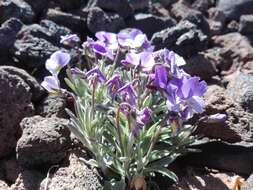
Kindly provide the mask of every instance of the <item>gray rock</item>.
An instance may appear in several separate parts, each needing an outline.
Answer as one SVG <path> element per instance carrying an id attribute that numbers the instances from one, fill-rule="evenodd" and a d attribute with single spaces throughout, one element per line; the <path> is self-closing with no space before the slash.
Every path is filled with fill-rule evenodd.
<path id="1" fill-rule="evenodd" d="M 153 34 L 162 30 L 168 28 L 172 27 L 176 25 L 176 21 L 172 18 L 170 17 L 160 17 L 149 14 L 140 13 L 135 15 L 133 20 L 128 23 L 130 27 L 135 28 L 137 28 L 143 31 L 148 37 L 149 38 L 151 38 Z M 153 27 L 150 27 L 151 26 Z"/>
<path id="2" fill-rule="evenodd" d="M 9 50 L 13 45 L 16 39 L 16 36 L 19 30 L 21 29 L 22 25 L 21 21 L 15 18 L 11 18 L 2 24 L 0 28 L 0 54 L 7 54 Z"/>
<path id="3" fill-rule="evenodd" d="M 198 29 L 196 25 L 186 20 L 181 22 L 174 27 L 163 30 L 154 34 L 151 41 L 156 48 L 157 49 L 168 48 L 185 57 L 189 57 L 194 54 L 201 50 L 206 49 L 207 45 L 207 41 L 208 37 L 202 33 L 202 31 Z"/>
<path id="4" fill-rule="evenodd" d="M 70 145 L 70 132 L 67 126 L 68 124 L 68 120 L 62 119 L 56 117 L 48 118 L 44 118 L 40 116 L 36 116 L 32 117 L 23 119 L 20 125 L 23 131 L 21 138 L 18 140 L 16 149 L 17 155 L 17 159 L 20 165 L 27 168 L 30 168 L 38 166 L 49 166 L 54 164 L 58 164 L 60 162 L 65 158 L 67 154 L 67 150 L 69 149 Z"/>
<path id="5" fill-rule="evenodd" d="M 134 10 L 136 11 L 143 10 L 147 9 L 149 6 L 149 2 L 151 1 L 147 0 L 129 0 L 129 3 L 130 5 L 133 9 Z"/>
<path id="6" fill-rule="evenodd" d="M 238 73 L 229 83 L 227 87 L 227 92 L 230 97 L 236 102 L 240 104 L 244 109 L 250 112 L 253 112 L 253 75 L 244 73 Z"/>
<path id="7" fill-rule="evenodd" d="M 15 155 L 5 160 L 1 161 L 2 165 L 3 165 L 5 177 L 6 181 L 11 182 L 9 183 L 14 184 L 16 180 L 17 179 L 20 172 L 20 167 L 18 165 Z"/>
<path id="8" fill-rule="evenodd" d="M 253 14 L 253 1 L 251 0 L 219 0 L 217 5 L 218 9 L 219 9 L 224 12 L 225 16 L 226 16 L 227 20 L 239 20 L 240 16 L 246 14 Z"/>
<path id="9" fill-rule="evenodd" d="M 50 190 L 62 190 L 66 189 L 85 190 L 102 190 L 102 186 L 100 183 L 97 175 L 83 163 L 81 162 L 75 154 L 70 154 L 69 160 L 70 164 L 66 167 L 62 167 L 57 170 L 48 181 L 48 184 L 47 189 Z M 45 179 L 41 182 L 39 190 L 44 190 L 45 188 L 46 183 L 47 179 Z"/>
<path id="10" fill-rule="evenodd" d="M 48 9 L 47 13 L 45 17 L 47 20 L 51 20 L 57 24 L 61 26 L 64 26 L 68 28 L 74 32 L 78 33 L 82 34 L 81 33 L 85 35 L 87 32 L 87 21 L 85 17 L 83 17 L 69 13 L 67 13 L 54 9 Z"/>
<path id="11" fill-rule="evenodd" d="M 253 34 L 253 14 L 249 15 L 243 15 L 240 17 L 240 21 L 239 28 L 240 33 L 245 34 Z"/>
<path id="12" fill-rule="evenodd" d="M 43 39 L 35 37 L 31 35 L 27 35 L 15 41 L 13 49 L 10 50 L 11 52 L 18 61 L 20 65 L 18 66 L 21 67 L 21 66 L 27 70 L 34 70 L 32 69 L 40 70 L 44 69 L 44 65 L 47 58 L 49 58 L 51 54 L 60 49 L 49 42 Z"/>
<path id="13" fill-rule="evenodd" d="M 6 156 L 15 150 L 17 139 L 16 139 L 20 132 L 19 123 L 24 117 L 31 116 L 33 113 L 34 108 L 31 102 L 32 95 L 31 93 L 31 89 L 29 86 L 19 75 L 10 73 L 0 67 L 0 100 L 1 104 L 0 111 L 0 158 Z"/>
<path id="14" fill-rule="evenodd" d="M 89 30 L 93 33 L 100 31 L 117 32 L 125 27 L 124 19 L 117 14 L 112 13 L 108 13 L 108 14 L 98 7 L 95 7 L 90 9 L 88 14 L 87 21 L 87 25 Z"/>
<path id="15" fill-rule="evenodd" d="M 35 24 L 29 25 L 24 26 L 18 34 L 18 36 L 31 35 L 37 38 L 41 38 L 46 40 L 57 46 L 61 46 L 60 41 L 61 40 L 61 36 L 64 36 L 71 33 L 71 32 L 68 28 L 64 27 L 58 25 L 52 21 L 48 20 L 43 20 L 40 22 L 40 26 L 39 24 Z"/>
<path id="16" fill-rule="evenodd" d="M 246 183 L 243 184 L 241 188 L 241 190 L 252 190 L 253 188 L 253 174 L 251 174 L 248 178 L 246 182 Z"/>
<path id="17" fill-rule="evenodd" d="M 133 10 L 130 5 L 128 0 L 94 0 L 89 0 L 87 7 L 89 8 L 98 7 L 99 7 L 104 10 L 116 12 L 121 16 L 125 18 L 133 14 Z"/>
<path id="18" fill-rule="evenodd" d="M 19 18 L 21 20 L 25 23 L 30 23 L 34 21 L 35 15 L 30 5 L 29 4 L 22 0 L 4 0 L 0 1 L 0 23 L 1 23 L 13 17 Z"/>
<path id="19" fill-rule="evenodd" d="M 65 108 L 67 107 L 67 103 L 66 100 L 60 97 L 55 97 L 47 96 L 49 97 L 45 98 L 39 106 L 37 110 L 37 113 L 42 116 L 45 117 L 50 117 L 55 116 L 59 118 L 68 118 L 68 114 L 66 113 Z"/>
<path id="20" fill-rule="evenodd" d="M 192 8 L 190 3 L 184 0 L 180 0 L 175 3 L 171 5 L 171 12 L 170 10 L 171 15 L 175 17 L 178 20 L 184 19 L 187 15 L 193 12 L 200 12 L 196 10 L 195 10 Z"/>
<path id="21" fill-rule="evenodd" d="M 213 62 L 211 61 L 201 53 L 194 55 L 187 60 L 187 64 L 182 67 L 187 73 L 191 75 L 198 76 L 202 79 L 204 80 L 208 80 L 210 79 L 218 73 L 218 72 Z"/>

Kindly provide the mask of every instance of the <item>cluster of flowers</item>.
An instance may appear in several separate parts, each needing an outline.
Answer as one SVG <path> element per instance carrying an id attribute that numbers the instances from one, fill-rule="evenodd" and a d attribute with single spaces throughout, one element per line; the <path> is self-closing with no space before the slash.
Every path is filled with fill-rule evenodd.
<path id="1" fill-rule="evenodd" d="M 195 113 L 199 113 L 203 112 L 204 106 L 203 96 L 207 88 L 207 84 L 198 77 L 193 77 L 183 71 L 180 67 L 185 64 L 184 59 L 172 51 L 165 49 L 154 51 L 154 48 L 144 33 L 137 29 L 126 29 L 117 34 L 103 31 L 96 33 L 96 39 L 88 38 L 82 45 L 81 52 L 86 55 L 87 60 L 91 67 L 88 71 L 84 71 L 77 68 L 69 68 L 70 78 L 67 82 L 76 95 L 60 87 L 60 83 L 58 77 L 60 70 L 70 62 L 70 54 L 60 51 L 55 52 L 46 62 L 46 68 L 52 75 L 44 78 L 42 85 L 46 90 L 52 94 L 72 94 L 77 108 L 76 115 L 70 114 L 76 127 L 74 131 L 83 143 L 94 153 L 98 166 L 102 168 L 106 167 L 123 176 L 133 183 L 141 176 L 145 176 L 150 172 L 159 172 L 170 177 L 174 176 L 165 169 L 167 165 L 181 153 L 175 152 L 171 152 L 166 149 L 157 151 L 154 146 L 156 142 L 171 141 L 170 131 L 176 136 L 180 131 L 184 122 L 192 117 Z M 78 47 L 80 40 L 77 35 L 70 35 L 62 37 L 61 42 L 72 47 Z M 102 124 L 106 129 L 101 132 L 101 126 L 96 126 L 96 120 L 106 122 Z M 186 146 L 184 142 L 187 138 L 177 135 L 185 140 L 174 141 L 182 143 L 183 148 Z M 168 131 L 169 127 L 177 129 Z M 97 143 L 92 143 L 95 138 Z M 163 166 L 158 160 L 162 160 Z M 79 88 L 86 91 L 79 90 L 75 90 Z M 176 146 L 182 146 L 178 143 Z M 181 149 L 173 149 L 176 151 Z M 111 126 L 106 128 L 106 125 Z M 86 115 L 90 117 L 83 117 Z"/>
<path id="2" fill-rule="evenodd" d="M 119 50 L 127 52 L 124 59 L 120 62 L 127 68 L 141 69 L 147 78 L 147 88 L 154 89 L 161 92 L 161 93 L 166 99 L 167 106 L 169 111 L 178 113 L 183 120 L 186 120 L 192 117 L 194 113 L 199 113 L 203 112 L 204 103 L 202 97 L 207 88 L 205 81 L 200 81 L 200 77 L 192 77 L 178 67 L 185 64 L 184 59 L 172 51 L 165 49 L 157 51 L 153 51 L 153 48 L 145 35 L 139 30 L 133 29 L 123 31 L 118 34 L 106 32 L 100 32 L 96 33 L 96 41 L 90 38 L 83 44 L 83 47 L 88 49 L 101 56 L 114 60 Z M 107 79 L 105 75 L 100 71 L 99 66 L 94 64 L 94 68 L 83 74 L 87 79 L 97 77 L 98 81 L 107 85 L 112 99 L 114 100 L 117 94 L 122 94 L 123 100 L 132 106 L 136 106 L 137 98 L 138 96 L 134 86 L 138 81 L 137 79 L 125 83 L 119 73 L 114 74 L 111 78 Z M 68 64 L 70 60 L 69 54 L 63 52 L 57 51 L 46 61 L 46 67 L 52 74 L 52 76 L 46 77 L 42 84 L 42 86 L 52 93 L 60 92 L 58 91 L 61 90 L 57 76 L 61 68 Z M 62 38 L 62 43 L 69 43 L 78 42 L 79 40 L 76 35 L 69 35 Z M 148 107 L 141 111 L 147 117 L 151 111 Z M 73 73 L 77 73 L 82 74 L 76 69 L 72 69 Z"/>

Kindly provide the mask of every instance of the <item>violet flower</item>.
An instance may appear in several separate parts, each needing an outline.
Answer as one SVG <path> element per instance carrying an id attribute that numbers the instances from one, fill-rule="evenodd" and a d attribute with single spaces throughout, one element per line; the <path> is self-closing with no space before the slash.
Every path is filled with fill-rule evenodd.
<path id="1" fill-rule="evenodd" d="M 112 100 L 114 100 L 118 90 L 122 87 L 122 83 L 121 78 L 119 74 L 114 74 L 116 75 L 112 76 L 112 78 L 107 81 L 106 84 L 107 85 L 109 89 L 109 93 L 112 98 Z"/>
<path id="2" fill-rule="evenodd" d="M 143 52 L 139 53 L 129 52 L 131 53 L 127 53 L 125 59 L 121 61 L 121 63 L 128 66 L 129 65 L 138 66 L 144 69 L 142 70 L 144 71 L 148 71 L 152 70 L 152 69 L 156 63 L 155 62 L 154 58 L 151 52 Z"/>
<path id="3" fill-rule="evenodd" d="M 87 36 L 87 41 L 82 44 L 84 45 L 82 45 L 84 48 L 88 46 L 89 47 L 90 47 L 92 51 L 103 56 L 107 57 L 112 60 L 113 60 L 114 56 L 113 55 L 113 51 L 107 48 L 105 43 L 101 41 L 95 41 L 92 39 L 88 37 Z"/>
<path id="4" fill-rule="evenodd" d="M 146 107 L 138 114 L 136 121 L 137 119 L 137 122 L 143 125 L 144 125 L 150 121 L 151 117 L 151 112 L 150 108 Z"/>
<path id="5" fill-rule="evenodd" d="M 199 79 L 200 81 L 199 77 L 192 77 L 188 78 L 184 77 L 182 81 L 182 84 L 177 93 L 180 98 L 182 99 L 182 103 L 180 104 L 184 107 L 183 108 L 182 114 L 183 118 L 188 119 L 192 117 L 194 113 L 202 113 L 204 110 L 204 101 L 202 97 L 206 91 L 207 90 L 207 86 L 206 82 L 202 81 L 200 83 Z"/>
<path id="6" fill-rule="evenodd" d="M 101 32 L 97 32 L 95 35 L 98 40 L 106 44 L 107 47 L 112 50 L 116 50 L 118 47 L 117 35 L 114 33 L 102 31 Z"/>
<path id="7" fill-rule="evenodd" d="M 136 104 L 136 101 L 137 95 L 132 85 L 132 83 L 129 83 L 120 88 L 117 92 L 121 94 L 123 96 L 123 100 L 133 106 L 137 105 Z"/>
<path id="8" fill-rule="evenodd" d="M 75 34 L 68 34 L 70 35 L 61 36 L 60 44 L 61 43 L 67 45 L 72 45 L 76 43 L 80 42 L 80 38 Z"/>
<path id="9" fill-rule="evenodd" d="M 68 64 L 70 60 L 70 55 L 67 53 L 65 53 L 61 51 L 56 51 L 56 52 L 52 54 L 50 58 L 47 60 L 45 65 L 47 70 L 52 74 L 54 75 L 58 75 L 58 74 L 62 68 Z"/>
<path id="10" fill-rule="evenodd" d="M 117 36 L 118 38 L 118 42 L 120 46 L 129 48 L 134 49 L 139 48 L 150 49 L 152 47 L 149 41 L 148 40 L 146 35 L 141 31 L 137 29 L 130 29 L 126 30 L 122 30 Z"/>
<path id="11" fill-rule="evenodd" d="M 85 74 L 85 77 L 89 80 L 93 80 L 93 79 L 97 80 L 102 83 L 106 82 L 106 78 L 103 73 L 102 73 L 98 67 L 96 67 L 92 69 Z"/>
<path id="12" fill-rule="evenodd" d="M 57 76 L 53 75 L 54 76 L 49 76 L 45 77 L 43 82 L 41 84 L 42 87 L 44 88 L 50 93 L 54 94 L 59 93 L 60 89 L 61 89 L 59 84 L 59 80 L 58 80 Z"/>

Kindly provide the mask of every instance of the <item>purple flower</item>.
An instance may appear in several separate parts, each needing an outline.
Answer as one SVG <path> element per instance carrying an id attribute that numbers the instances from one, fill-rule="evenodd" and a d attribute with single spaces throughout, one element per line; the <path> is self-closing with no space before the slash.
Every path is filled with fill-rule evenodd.
<path id="1" fill-rule="evenodd" d="M 92 80 L 94 79 L 99 81 L 103 83 L 106 82 L 106 78 L 103 73 L 102 73 L 98 67 L 96 67 L 92 69 L 85 74 L 85 76 L 86 76 L 88 80 Z"/>
<path id="2" fill-rule="evenodd" d="M 139 53 L 129 52 L 131 53 L 127 53 L 126 56 L 125 60 L 122 60 L 121 63 L 125 65 L 141 66 L 139 67 L 143 68 L 143 71 L 151 71 L 155 64 L 155 62 L 154 58 L 151 52 L 143 52 Z"/>
<path id="3" fill-rule="evenodd" d="M 59 92 L 60 90 L 59 80 L 58 80 L 57 76 L 53 75 L 54 76 L 49 76 L 45 77 L 43 82 L 41 84 L 42 87 L 46 89 L 49 93 L 55 94 Z"/>
<path id="4" fill-rule="evenodd" d="M 112 78 L 107 81 L 106 84 L 107 85 L 109 89 L 109 93 L 112 98 L 112 100 L 114 100 L 118 90 L 122 87 L 122 83 L 121 78 L 119 74 L 114 74 L 116 75 L 112 76 Z"/>
<path id="5" fill-rule="evenodd" d="M 54 75 L 57 75 L 62 68 L 69 63 L 70 59 L 70 55 L 67 53 L 65 53 L 61 51 L 56 51 L 56 52 L 52 54 L 50 58 L 47 60 L 45 65 L 47 70 Z"/>
<path id="6" fill-rule="evenodd" d="M 106 44 L 106 45 L 109 49 L 116 50 L 118 47 L 117 35 L 114 33 L 102 31 L 101 32 L 97 32 L 95 35 L 98 40 Z"/>
<path id="7" fill-rule="evenodd" d="M 113 60 L 114 56 L 113 55 L 113 50 L 111 50 L 107 48 L 105 43 L 101 41 L 95 41 L 92 39 L 88 37 L 87 36 L 87 41 L 83 43 L 83 47 L 85 48 L 87 46 L 91 48 L 91 50 L 95 52 L 96 53 L 109 58 L 109 59 Z"/>
<path id="8" fill-rule="evenodd" d="M 135 106 L 136 105 L 136 101 L 137 95 L 132 85 L 132 83 L 129 83 L 120 88 L 117 92 L 119 93 L 123 96 L 123 100 L 131 105 Z"/>
<path id="9" fill-rule="evenodd" d="M 61 43 L 67 45 L 71 45 L 76 43 L 80 41 L 80 38 L 75 34 L 68 34 L 70 35 L 61 36 L 60 44 Z"/>
<path id="10" fill-rule="evenodd" d="M 200 80 L 199 77 L 185 77 L 182 79 L 182 83 L 177 92 L 177 95 L 180 97 L 181 101 L 181 105 L 183 108 L 182 114 L 183 118 L 188 119 L 192 117 L 194 113 L 202 113 L 204 110 L 204 101 L 202 97 L 206 91 L 207 90 L 207 86 L 206 82 L 202 81 L 198 81 Z"/>
<path id="11" fill-rule="evenodd" d="M 168 84 L 168 74 L 165 66 L 163 65 L 156 65 L 155 68 L 155 73 L 154 84 L 155 86 L 160 88 L 162 89 L 166 89 L 166 88 Z"/>
<path id="12" fill-rule="evenodd" d="M 125 47 L 131 48 L 132 49 L 139 48 L 143 47 L 141 48 L 147 49 L 151 48 L 151 45 L 146 36 L 146 35 L 139 30 L 137 29 L 129 29 L 127 30 L 123 30 L 117 35 L 118 39 L 118 42 L 120 46 Z"/>
<path id="13" fill-rule="evenodd" d="M 150 121 L 151 117 L 151 112 L 150 108 L 146 107 L 138 114 L 137 118 L 137 122 L 142 125 L 144 125 Z"/>

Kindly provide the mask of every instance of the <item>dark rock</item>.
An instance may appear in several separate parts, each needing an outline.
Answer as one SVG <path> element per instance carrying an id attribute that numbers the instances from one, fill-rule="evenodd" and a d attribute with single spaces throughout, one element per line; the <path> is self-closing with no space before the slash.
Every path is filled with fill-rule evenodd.
<path id="1" fill-rule="evenodd" d="M 23 119 L 20 125 L 23 131 L 22 135 L 17 144 L 16 150 L 17 154 L 17 159 L 20 165 L 27 168 L 30 168 L 38 166 L 50 166 L 54 164 L 57 164 L 65 158 L 67 154 L 67 150 L 69 149 L 70 145 L 70 132 L 67 127 L 68 123 L 68 120 L 58 118 L 54 117 L 50 118 L 44 118 L 40 116 L 36 116 L 32 117 Z"/>
<path id="2" fill-rule="evenodd" d="M 171 5 L 177 1 L 178 0 L 158 0 L 158 2 L 159 2 L 164 6 L 166 7 Z"/>
<path id="3" fill-rule="evenodd" d="M 60 97 L 52 97 L 48 96 L 47 98 L 43 100 L 43 101 L 39 106 L 37 111 L 39 115 L 43 116 L 44 117 L 50 117 L 55 116 L 59 118 L 67 118 L 68 116 L 68 115 L 65 110 L 66 106 L 67 108 L 67 104 L 66 100 Z"/>
<path id="4" fill-rule="evenodd" d="M 72 1 L 68 0 L 54 0 L 59 6 L 63 11 L 69 11 L 71 10 L 80 8 L 81 6 L 86 4 L 88 0 L 70 0 Z"/>
<path id="5" fill-rule="evenodd" d="M 153 35 L 152 40 L 153 45 L 155 45 L 156 49 L 168 48 L 185 57 L 189 57 L 195 53 L 199 52 L 198 51 L 206 49 L 207 45 L 207 36 L 203 34 L 201 30 L 197 29 L 196 25 L 187 21 L 182 21 L 174 27 L 163 30 L 160 32 L 158 32 Z"/>
<path id="6" fill-rule="evenodd" d="M 13 45 L 16 39 L 16 36 L 19 30 L 21 29 L 22 25 L 21 21 L 15 18 L 11 18 L 2 24 L 0 28 L 0 54 L 4 54 L 8 53 L 8 51 Z"/>
<path id="7" fill-rule="evenodd" d="M 253 174 L 251 174 L 248 178 L 246 182 L 242 185 L 241 190 L 252 190 L 253 188 Z"/>
<path id="8" fill-rule="evenodd" d="M 54 9 L 48 9 L 46 16 L 46 19 L 51 20 L 57 24 L 61 26 L 64 26 L 70 29 L 74 32 L 78 33 L 82 34 L 81 33 L 85 35 L 87 32 L 87 22 L 86 18 L 78 16 L 73 14 L 67 13 Z"/>
<path id="9" fill-rule="evenodd" d="M 129 0 L 129 2 L 130 6 L 134 9 L 133 10 L 137 11 L 141 10 L 145 10 L 145 9 L 149 8 L 149 2 L 151 1 L 147 0 Z"/>
<path id="10" fill-rule="evenodd" d="M 30 5 L 24 1 L 22 0 L 4 0 L 0 1 L 0 23 L 1 23 L 13 17 L 19 18 L 21 20 L 25 23 L 29 23 L 33 22 L 35 15 Z"/>
<path id="11" fill-rule="evenodd" d="M 46 10 L 50 1 L 46 0 L 23 0 L 26 2 L 30 5 L 35 13 L 36 13 L 37 17 L 41 16 Z"/>
<path id="12" fill-rule="evenodd" d="M 88 14 L 87 21 L 87 25 L 89 30 L 93 33 L 100 31 L 117 32 L 125 27 L 124 19 L 117 14 L 111 13 L 106 13 L 101 9 L 99 7 L 95 7 L 90 9 Z"/>
<path id="13" fill-rule="evenodd" d="M 19 66 L 31 71 L 32 70 L 34 69 L 39 70 L 44 69 L 44 65 L 47 58 L 49 58 L 51 54 L 60 49 L 49 42 L 43 39 L 37 38 L 31 35 L 27 35 L 15 41 L 13 50 L 11 48 L 11 52 L 18 61 L 20 65 Z"/>
<path id="14" fill-rule="evenodd" d="M 197 0 L 192 4 L 192 8 L 200 11 L 203 13 L 207 13 L 205 12 L 211 7 L 215 5 L 215 0 Z"/>
<path id="15" fill-rule="evenodd" d="M 205 111 L 202 115 L 207 116 L 214 114 L 222 113 L 227 115 L 227 118 L 225 122 L 213 122 L 211 123 L 205 120 L 199 120 L 198 129 L 197 127 L 196 133 L 203 135 L 206 137 L 214 139 L 220 139 L 223 141 L 231 143 L 253 142 L 253 134 L 252 130 L 253 126 L 253 114 L 246 112 L 237 104 L 232 99 L 228 97 L 228 95 L 224 89 L 216 85 L 212 86 L 209 86 L 207 93 L 205 95 L 205 100 L 206 106 Z"/>
<path id="16" fill-rule="evenodd" d="M 239 72 L 241 73 L 236 74 L 236 75 L 229 83 L 227 87 L 227 92 L 230 97 L 236 102 L 240 104 L 243 108 L 250 112 L 253 112 L 253 75 L 248 74 Z"/>
<path id="17" fill-rule="evenodd" d="M 137 28 L 143 31 L 148 37 L 149 38 L 151 38 L 153 34 L 162 30 L 168 28 L 172 27 L 176 25 L 176 21 L 173 18 L 169 17 L 160 17 L 149 14 L 140 13 L 135 15 L 133 20 L 130 21 L 129 26 L 133 28 Z M 151 26 L 153 27 L 150 27 Z"/>
<path id="18" fill-rule="evenodd" d="M 211 35 L 217 35 L 221 34 L 225 24 L 225 18 L 226 20 L 224 13 L 218 9 L 214 7 L 215 8 L 210 8 L 208 11 L 209 17 L 208 21 L 209 23 Z"/>
<path id="19" fill-rule="evenodd" d="M 24 26 L 20 32 L 19 31 L 18 36 L 31 35 L 37 38 L 41 38 L 46 40 L 57 46 L 58 46 L 62 45 L 60 44 L 61 36 L 64 36 L 71 33 L 71 32 L 68 28 L 60 26 L 53 22 L 49 20 L 43 20 L 40 22 L 40 26 L 39 24 L 35 24 Z"/>
<path id="20" fill-rule="evenodd" d="M 189 12 L 189 14 L 184 17 L 183 20 L 187 20 L 192 23 L 196 25 L 198 29 L 200 29 L 205 35 L 209 36 L 210 34 L 210 29 L 209 24 L 206 19 L 203 15 L 202 13 L 198 12 Z"/>
<path id="21" fill-rule="evenodd" d="M 128 17 L 128 16 L 132 15 L 133 11 L 133 10 L 130 5 L 128 1 L 129 0 L 112 0 L 114 1 L 108 0 L 89 0 L 87 7 L 89 8 L 98 7 L 99 7 L 104 10 L 109 11 L 117 12 L 118 14 L 124 18 Z"/>
<path id="22" fill-rule="evenodd" d="M 32 95 L 31 93 L 31 89 L 29 86 L 19 75 L 10 73 L 0 67 L 0 100 L 1 104 L 0 111 L 0 157 L 6 156 L 15 150 L 16 142 L 20 132 L 19 123 L 24 117 L 31 116 L 33 113 L 33 106 L 31 102 Z"/>
<path id="23" fill-rule="evenodd" d="M 1 66 L 0 68 L 5 71 L 12 75 L 16 75 L 23 79 L 25 83 L 27 83 L 29 85 L 32 96 L 31 98 L 32 102 L 37 102 L 41 100 L 45 95 L 45 91 L 38 82 L 37 82 L 35 78 L 30 75 L 24 70 L 15 67 L 9 66 Z"/>
<path id="24" fill-rule="evenodd" d="M 242 15 L 240 18 L 240 22 L 239 29 L 240 33 L 245 34 L 253 34 L 253 14 L 251 15 Z"/>
<path id="25" fill-rule="evenodd" d="M 22 169 L 19 174 L 18 177 L 13 185 L 11 185 L 10 190 L 34 190 L 39 189 L 40 185 L 40 183 L 43 179 L 46 176 L 38 171 L 34 170 L 32 170 Z"/>
<path id="26" fill-rule="evenodd" d="M 7 160 L 4 160 L 3 163 L 2 162 L 5 172 L 5 179 L 12 184 L 14 184 L 16 180 L 17 179 L 20 172 L 20 167 L 19 167 L 16 159 L 15 156 L 12 157 Z"/>
<path id="27" fill-rule="evenodd" d="M 253 1 L 251 0 L 219 0 L 218 3 L 217 7 L 222 11 L 223 11 L 228 21 L 229 20 L 239 20 L 240 16 L 246 14 L 253 14 Z"/>
<path id="28" fill-rule="evenodd" d="M 102 185 L 100 183 L 97 175 L 82 162 L 80 161 L 76 155 L 72 154 L 70 154 L 69 161 L 70 162 L 69 166 L 60 168 L 54 173 L 50 179 L 46 179 L 45 179 L 41 182 L 39 190 L 44 190 L 45 185 L 47 181 L 48 180 L 48 190 L 54 190 L 71 189 L 75 186 L 75 189 L 97 190 L 101 190 L 102 189 Z"/>
<path id="29" fill-rule="evenodd" d="M 180 163 L 188 164 L 200 167 L 204 167 L 228 171 L 243 175 L 248 175 L 252 173 L 253 169 L 253 144 L 246 144 L 240 143 L 234 144 L 226 143 L 219 141 L 211 141 L 203 139 L 196 143 L 191 148 L 199 150 L 198 152 L 194 153 L 190 153 L 180 159 Z"/>
<path id="30" fill-rule="evenodd" d="M 213 62 L 208 59 L 203 53 L 199 53 L 199 54 L 194 55 L 189 59 L 187 60 L 187 64 L 182 67 L 188 74 L 193 75 L 199 76 L 200 78 L 204 80 L 208 80 L 210 79 L 217 74 L 217 70 Z"/>

